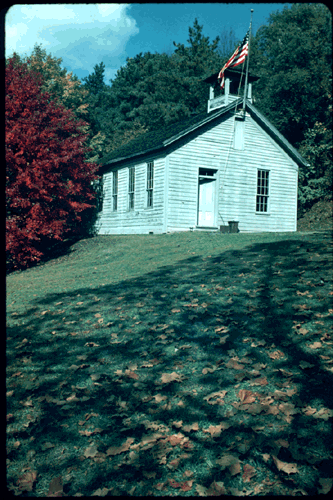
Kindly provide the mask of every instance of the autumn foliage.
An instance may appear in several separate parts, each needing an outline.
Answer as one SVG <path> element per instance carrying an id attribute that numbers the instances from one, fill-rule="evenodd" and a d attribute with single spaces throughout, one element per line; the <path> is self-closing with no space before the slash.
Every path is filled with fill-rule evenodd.
<path id="1" fill-rule="evenodd" d="M 14 55 L 8 62 L 6 69 L 6 95 L 5 99 L 6 131 L 6 244 L 7 264 L 9 269 L 25 267 L 41 259 L 46 248 L 57 240 L 63 240 L 65 234 L 74 234 L 79 232 L 82 212 L 93 206 L 94 195 L 92 185 L 98 165 L 85 162 L 85 155 L 88 149 L 85 143 L 86 136 L 82 131 L 86 123 L 75 116 L 73 112 L 51 98 L 50 94 L 41 91 L 42 77 L 38 72 L 30 69 L 26 63 L 18 62 Z"/>

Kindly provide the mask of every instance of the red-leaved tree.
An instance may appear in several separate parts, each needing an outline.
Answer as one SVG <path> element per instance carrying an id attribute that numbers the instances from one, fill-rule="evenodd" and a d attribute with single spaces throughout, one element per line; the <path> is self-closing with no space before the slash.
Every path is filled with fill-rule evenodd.
<path id="1" fill-rule="evenodd" d="M 84 160 L 88 148 L 85 144 L 86 136 L 82 131 L 85 122 L 76 118 L 72 112 L 50 98 L 50 94 L 41 92 L 42 76 L 28 68 L 26 63 L 16 62 L 15 53 L 6 66 L 5 126 L 6 130 L 5 146 L 6 150 L 6 242 L 7 264 L 10 269 L 22 268 L 41 259 L 44 249 L 55 240 L 62 240 L 65 234 L 79 232 L 82 211 L 93 207 L 94 194 L 92 185 L 98 165 Z"/>

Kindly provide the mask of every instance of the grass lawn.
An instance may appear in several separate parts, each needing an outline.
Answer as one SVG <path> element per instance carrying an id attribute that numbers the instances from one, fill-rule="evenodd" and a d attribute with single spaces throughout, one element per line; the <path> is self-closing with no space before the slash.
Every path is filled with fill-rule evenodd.
<path id="1" fill-rule="evenodd" d="M 329 492 L 332 486 L 333 348 L 332 320 L 333 311 L 331 231 L 312 233 L 249 234 L 179 233 L 159 235 L 101 236 L 76 243 L 69 254 L 22 272 L 13 273 L 7 277 L 7 487 L 15 495 L 29 496 L 156 495 L 206 496 L 211 495 L 305 495 Z"/>

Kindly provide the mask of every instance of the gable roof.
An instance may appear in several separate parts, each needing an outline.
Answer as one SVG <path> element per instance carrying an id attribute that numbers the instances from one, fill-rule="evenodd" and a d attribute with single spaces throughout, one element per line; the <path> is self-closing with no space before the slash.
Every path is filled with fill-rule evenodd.
<path id="1" fill-rule="evenodd" d="M 222 116 L 232 111 L 238 106 L 243 104 L 243 99 L 239 98 L 222 108 L 219 108 L 209 113 L 205 112 L 189 117 L 165 127 L 142 134 L 134 139 L 116 149 L 101 159 L 100 163 L 102 166 L 99 171 L 105 171 L 107 167 L 113 166 L 117 163 L 122 161 L 162 150 L 176 141 L 185 136 L 209 123 L 213 122 Z M 252 117 L 282 148 L 296 163 L 305 166 L 309 165 L 306 161 L 290 143 L 283 136 L 253 105 L 247 101 L 246 104 L 246 109 Z"/>

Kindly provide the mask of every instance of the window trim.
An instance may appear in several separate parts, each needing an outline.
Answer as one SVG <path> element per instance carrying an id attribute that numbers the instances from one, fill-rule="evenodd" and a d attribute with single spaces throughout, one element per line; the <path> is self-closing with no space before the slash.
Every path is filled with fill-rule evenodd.
<path id="1" fill-rule="evenodd" d="M 154 166 L 154 161 L 149 161 L 145 164 L 147 165 L 146 172 L 146 208 L 153 208 L 154 198 L 153 192 L 154 192 L 154 170 L 155 164 Z"/>
<path id="2" fill-rule="evenodd" d="M 255 204 L 256 202 L 255 211 L 256 214 L 265 215 L 269 215 L 269 211 L 270 209 L 269 205 L 270 199 L 270 170 L 266 169 L 257 169 L 256 192 L 256 197 Z M 265 173 L 265 176 L 262 174 Z"/>
<path id="3" fill-rule="evenodd" d="M 112 173 L 112 212 L 116 212 L 118 208 L 118 170 L 114 170 Z"/>
<path id="4" fill-rule="evenodd" d="M 135 206 L 135 166 L 130 166 L 132 167 L 128 167 L 128 209 L 129 211 L 133 211 Z"/>

